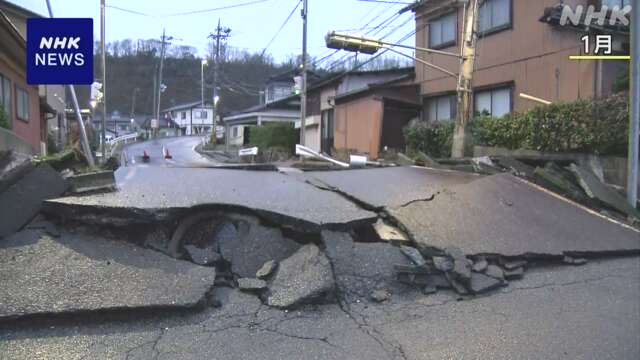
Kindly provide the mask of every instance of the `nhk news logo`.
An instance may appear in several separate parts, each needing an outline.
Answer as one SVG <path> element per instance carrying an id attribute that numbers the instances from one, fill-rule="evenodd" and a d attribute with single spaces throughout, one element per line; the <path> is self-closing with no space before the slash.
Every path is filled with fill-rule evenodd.
<path id="1" fill-rule="evenodd" d="M 29 18 L 27 22 L 27 80 L 29 84 L 91 84 L 93 80 L 93 20 L 89 18 Z"/>

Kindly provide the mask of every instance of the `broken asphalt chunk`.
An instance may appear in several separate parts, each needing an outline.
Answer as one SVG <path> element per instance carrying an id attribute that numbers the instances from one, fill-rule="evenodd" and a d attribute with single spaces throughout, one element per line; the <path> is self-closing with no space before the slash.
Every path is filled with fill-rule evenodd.
<path id="1" fill-rule="evenodd" d="M 417 266 L 424 266 L 426 265 L 426 261 L 420 252 L 415 248 L 408 246 L 400 246 L 400 251 Z"/>
<path id="2" fill-rule="evenodd" d="M 436 269 L 443 272 L 448 272 L 453 270 L 454 268 L 454 261 L 447 257 L 443 257 L 435 256 L 437 257 L 433 257 L 433 262 Z"/>
<path id="3" fill-rule="evenodd" d="M 608 206 L 627 215 L 640 218 L 640 214 L 634 207 L 630 206 L 624 197 L 619 194 L 613 189 L 602 182 L 598 178 L 593 172 L 578 165 L 572 164 L 569 169 L 573 172 L 577 179 L 579 184 L 590 198 L 595 199 Z"/>
<path id="4" fill-rule="evenodd" d="M 270 261 L 265 262 L 261 268 L 256 272 L 256 277 L 259 279 L 265 279 L 272 275 L 275 270 L 277 267 L 277 262 L 273 260 L 268 260 Z"/>
<path id="5" fill-rule="evenodd" d="M 503 269 L 495 265 L 488 265 L 484 273 L 486 275 L 492 278 L 500 280 L 504 280 L 505 279 L 505 275 Z"/>
<path id="6" fill-rule="evenodd" d="M 138 247 L 129 243 L 110 240 L 101 237 L 62 231 L 60 238 L 54 239 L 35 230 L 25 230 L 5 239 L 0 250 L 0 308 L 0 319 L 41 314 L 57 314 L 120 309 L 169 308 L 192 308 L 202 303 L 213 286 L 216 276 L 216 268 L 198 266 L 186 261 L 177 260 L 155 251 Z"/>
<path id="7" fill-rule="evenodd" d="M 583 258 L 575 258 L 567 256 L 564 256 L 563 260 L 562 261 L 564 264 L 578 266 L 584 265 L 587 263 L 587 259 Z"/>
<path id="8" fill-rule="evenodd" d="M 505 261 L 501 261 L 502 267 L 507 270 L 513 270 L 527 265 L 527 261 L 525 260 L 514 260 L 510 261 L 509 260 Z"/>
<path id="9" fill-rule="evenodd" d="M 43 164 L 33 168 L 29 167 L 24 174 L 21 173 L 19 178 L 9 186 L 0 192 L 0 238 L 10 235 L 17 231 L 34 218 L 34 216 L 40 212 L 44 200 L 59 196 L 66 190 L 67 186 L 63 178 L 52 168 L 49 165 Z"/>
<path id="10" fill-rule="evenodd" d="M 251 278 L 241 278 L 237 280 L 238 286 L 240 290 L 247 292 L 259 292 L 265 290 L 267 287 L 267 283 L 263 280 Z"/>
<path id="11" fill-rule="evenodd" d="M 480 273 L 480 272 L 484 272 L 487 267 L 488 267 L 488 263 L 486 259 L 479 259 L 479 260 L 475 262 L 472 268 L 472 271 Z"/>
<path id="12" fill-rule="evenodd" d="M 290 257 L 282 261 L 279 265 L 275 275 L 268 286 L 270 293 L 267 299 L 267 305 L 280 308 L 290 308 L 295 306 L 320 300 L 324 298 L 334 290 L 334 281 L 330 263 L 326 256 L 320 251 L 318 247 L 312 244 L 309 244 L 302 247 Z"/>
<path id="13" fill-rule="evenodd" d="M 504 276 L 506 280 L 510 280 L 521 279 L 524 275 L 524 269 L 525 268 L 522 267 L 511 270 L 505 270 L 504 272 Z"/>
<path id="14" fill-rule="evenodd" d="M 374 290 L 370 295 L 370 299 L 375 302 L 380 303 L 387 301 L 391 298 L 391 294 L 388 290 L 382 289 L 378 290 Z"/>
<path id="15" fill-rule="evenodd" d="M 394 293 L 399 293 L 406 289 L 405 283 L 399 283 L 396 277 L 399 271 L 413 271 L 426 274 L 427 268 L 414 266 L 411 261 L 404 256 L 398 247 L 385 242 L 369 243 L 355 242 L 350 233 L 330 231 L 322 231 L 322 240 L 325 250 L 325 254 L 329 259 L 332 265 L 338 294 L 343 302 L 354 302 L 360 299 L 366 298 L 374 291 L 380 289 L 386 289 Z"/>
<path id="16" fill-rule="evenodd" d="M 504 280 L 501 280 L 494 277 L 479 273 L 474 272 L 471 277 L 470 286 L 469 286 L 472 293 L 479 294 L 487 292 L 498 288 L 504 285 Z"/>

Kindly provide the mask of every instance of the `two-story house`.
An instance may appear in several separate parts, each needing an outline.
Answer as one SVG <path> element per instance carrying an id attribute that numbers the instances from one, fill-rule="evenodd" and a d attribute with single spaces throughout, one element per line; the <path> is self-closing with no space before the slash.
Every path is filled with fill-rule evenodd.
<path id="1" fill-rule="evenodd" d="M 42 121 L 47 125 L 42 127 L 42 139 L 46 139 L 50 134 L 59 147 L 63 147 L 67 143 L 68 131 L 67 122 L 65 114 L 66 102 L 66 94 L 64 85 L 39 85 L 39 99 L 41 107 L 41 113 Z M 0 9 L 14 26 L 24 39 L 26 39 L 26 23 L 28 18 L 41 17 L 43 16 L 10 2 L 4 0 L 0 0 Z"/>
<path id="2" fill-rule="evenodd" d="M 577 99 L 605 96 L 611 93 L 615 81 L 621 72 L 628 71 L 628 62 L 608 61 L 570 61 L 569 56 L 585 54 L 581 37 L 589 32 L 588 27 L 575 27 L 563 26 L 548 20 L 548 10 L 555 8 L 560 4 L 573 7 L 592 5 L 599 7 L 606 4 L 610 8 L 629 4 L 629 0 L 570 0 L 566 1 L 550 0 L 485 0 L 480 2 L 478 21 L 479 37 L 476 46 L 477 55 L 473 77 L 474 104 L 473 108 L 476 113 L 487 112 L 494 116 L 501 116 L 513 111 L 520 112 L 528 110 L 538 104 L 519 95 L 526 94 L 553 102 L 573 101 Z M 459 53 L 461 45 L 464 1 L 456 0 L 420 0 L 409 8 L 415 12 L 416 26 L 416 46 Z M 457 79 L 416 61 L 416 80 L 419 85 L 423 106 L 423 119 L 430 121 L 438 121 L 456 119 L 456 91 Z M 416 55 L 423 60 L 442 67 L 454 73 L 458 73 L 460 62 L 455 58 L 418 51 Z"/>
<path id="3" fill-rule="evenodd" d="M 44 147 L 44 139 L 42 129 L 46 127 L 46 123 L 42 121 L 38 86 L 26 84 L 26 40 L 6 14 L 4 10 L 0 9 L 0 111 L 3 111 L 7 119 L 10 133 L 6 136 L 16 137 L 20 139 L 15 141 L 26 142 L 29 146 L 32 153 L 40 153 Z M 0 130 L 2 132 L 7 130 Z"/>
<path id="4" fill-rule="evenodd" d="M 166 109 L 163 111 L 164 117 L 172 120 L 177 123 L 183 135 L 189 135 L 208 134 L 212 132 L 213 124 L 213 106 L 211 102 L 205 101 L 204 106 L 201 101 L 200 101 L 177 105 Z"/>

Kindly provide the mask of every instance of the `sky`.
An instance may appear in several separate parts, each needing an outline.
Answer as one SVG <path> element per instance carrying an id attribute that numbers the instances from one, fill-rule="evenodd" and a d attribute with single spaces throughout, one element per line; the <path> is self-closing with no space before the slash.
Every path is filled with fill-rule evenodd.
<path id="1" fill-rule="evenodd" d="M 125 39 L 142 39 L 159 38 L 164 27 L 168 35 L 181 40 L 173 40 L 173 44 L 195 46 L 199 51 L 199 55 L 203 56 L 207 48 L 208 36 L 216 26 L 219 18 L 224 27 L 228 27 L 232 30 L 228 45 L 252 51 L 262 51 L 300 0 L 189 0 L 173 1 L 151 0 L 107 0 L 106 21 L 106 42 Z M 413 31 L 415 27 L 411 12 L 406 12 L 382 28 L 372 29 L 391 17 L 407 4 L 408 0 L 400 1 L 396 4 L 353 0 L 308 0 L 309 5 L 308 28 L 308 52 L 313 56 L 323 57 L 333 52 L 324 45 L 324 37 L 329 30 L 346 30 L 350 33 L 363 34 L 368 31 L 377 38 L 395 30 L 387 39 L 394 42 Z M 302 20 L 300 14 L 301 3 L 291 18 L 267 50 L 278 61 L 284 61 L 289 55 L 302 53 Z M 100 0 L 50 0 L 55 17 L 90 17 L 94 19 L 94 38 L 99 41 Z M 14 3 L 40 14 L 47 15 L 46 0 L 9 0 Z M 237 5 L 256 1 L 253 4 L 215 11 L 206 11 L 183 15 L 175 14 Z M 116 7 L 146 14 L 141 15 L 112 8 Z M 414 40 L 412 36 L 403 43 L 412 44 Z M 339 59 L 342 54 L 337 54 L 334 59 Z"/>

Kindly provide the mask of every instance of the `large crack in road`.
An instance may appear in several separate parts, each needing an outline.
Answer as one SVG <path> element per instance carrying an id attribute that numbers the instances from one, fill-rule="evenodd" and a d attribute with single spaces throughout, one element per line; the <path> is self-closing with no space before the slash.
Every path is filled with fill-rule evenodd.
<path id="1" fill-rule="evenodd" d="M 322 222 L 305 212 L 300 223 L 294 211 L 268 213 L 245 204 L 201 202 L 194 207 L 162 208 L 161 222 L 153 216 L 139 223 L 94 221 L 114 200 L 101 203 L 105 196 L 80 199 L 82 209 L 99 211 L 86 217 L 74 212 L 57 212 L 54 224 L 43 220 L 24 229 L 1 253 L 8 256 L 0 269 L 4 282 L 23 276 L 16 284 L 35 292 L 23 298 L 19 288 L 9 289 L 0 338 L 0 348 L 12 358 L 33 358 L 32 350 L 49 358 L 63 348 L 62 358 L 199 358 L 204 354 L 215 354 L 215 358 L 305 358 L 404 359 L 431 357 L 472 357 L 480 352 L 494 359 L 506 353 L 485 334 L 492 331 L 502 336 L 503 346 L 528 343 L 526 337 L 539 337 L 539 344 L 550 344 L 574 326 L 610 331 L 605 337 L 596 331 L 568 336 L 567 355 L 580 355 L 586 350 L 602 353 L 603 349 L 623 356 L 640 352 L 631 339 L 639 330 L 623 313 L 639 318 L 637 277 L 640 273 L 637 232 L 605 220 L 563 203 L 563 214 L 594 222 L 621 237 L 607 243 L 584 240 L 588 245 L 556 251 L 496 251 L 455 246 L 459 230 L 439 229 L 433 219 L 441 219 L 446 200 L 477 194 L 476 186 L 497 185 L 501 190 L 478 200 L 524 217 L 521 198 L 508 192 L 510 186 L 523 190 L 502 177 L 467 177 L 425 192 L 417 189 L 410 199 L 400 196 L 385 204 L 378 188 L 375 201 L 332 183 L 330 173 L 323 180 L 291 177 L 293 182 L 336 195 L 332 203 L 347 202 L 367 219 L 351 222 L 349 215 L 336 222 Z M 384 241 L 373 224 L 381 219 L 408 239 L 399 243 Z M 527 319 L 520 314 L 524 302 L 532 318 L 553 330 L 544 336 L 527 330 Z M 572 236 L 585 231 L 570 221 L 552 236 Z M 548 349 L 528 344 L 519 349 L 524 354 L 550 354 Z M 60 308 L 60 303 L 77 301 L 73 296 L 87 297 L 89 306 Z M 61 284 L 72 284 L 73 288 L 62 288 L 43 297 L 51 304 L 39 303 L 39 296 Z M 94 269 L 106 269 L 105 276 L 86 281 L 79 275 L 94 274 Z M 19 303 L 26 298 L 32 306 L 51 307 L 52 311 L 33 311 Z M 93 286 L 104 290 L 106 284 L 116 285 L 114 292 L 96 296 Z M 158 293 L 141 296 L 136 284 L 148 291 L 155 280 Z M 524 200 L 538 202 L 540 194 L 528 192 Z M 612 335 L 626 346 L 606 345 Z M 568 307 L 581 310 L 568 315 L 557 312 Z M 186 288 L 194 288 L 195 294 L 185 302 Z M 127 297 L 154 301 L 126 303 Z M 480 229 L 473 239 L 478 242 L 486 237 Z M 614 315 L 609 322 L 595 324 L 606 315 Z M 23 270 L 12 268 L 10 264 L 22 261 Z M 185 277 L 182 269 L 191 269 L 194 278 Z M 67 200 L 54 202 L 71 207 L 77 205 Z M 435 174 L 449 181 L 455 175 Z M 438 242 L 443 230 L 449 240 Z M 131 213 L 129 205 L 116 210 Z M 150 271 L 149 280 L 139 275 Z"/>

